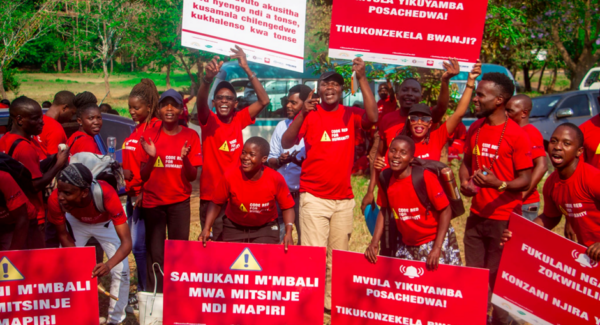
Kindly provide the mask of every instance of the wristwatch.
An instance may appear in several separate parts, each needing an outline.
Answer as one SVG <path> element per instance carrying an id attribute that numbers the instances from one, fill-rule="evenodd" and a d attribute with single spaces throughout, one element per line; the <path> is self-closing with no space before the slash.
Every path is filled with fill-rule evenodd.
<path id="1" fill-rule="evenodd" d="M 474 90 L 475 88 L 475 86 L 473 85 L 469 85 L 467 82 L 466 87 L 469 88 L 470 88 Z"/>
<path id="2" fill-rule="evenodd" d="M 504 192 L 507 188 L 507 183 L 503 181 L 499 187 L 498 186 L 498 191 L 500 192 Z"/>

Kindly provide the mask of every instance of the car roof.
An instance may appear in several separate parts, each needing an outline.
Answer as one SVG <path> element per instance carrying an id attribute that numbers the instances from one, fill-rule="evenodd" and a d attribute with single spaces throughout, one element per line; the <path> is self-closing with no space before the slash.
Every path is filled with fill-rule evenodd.
<path id="1" fill-rule="evenodd" d="M 551 97 L 554 96 L 565 97 L 570 95 L 591 93 L 593 95 L 595 94 L 600 96 L 599 91 L 597 90 L 573 90 L 575 91 L 570 91 L 557 93 L 549 94 L 532 98 L 532 100 L 535 100 L 539 98 Z"/>

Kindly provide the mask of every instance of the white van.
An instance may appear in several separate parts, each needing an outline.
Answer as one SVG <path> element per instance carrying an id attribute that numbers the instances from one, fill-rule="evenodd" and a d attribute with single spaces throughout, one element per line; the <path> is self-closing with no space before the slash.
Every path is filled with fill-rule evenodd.
<path id="1" fill-rule="evenodd" d="M 596 67 L 589 70 L 579 86 L 579 90 L 591 90 L 600 89 L 600 67 Z"/>

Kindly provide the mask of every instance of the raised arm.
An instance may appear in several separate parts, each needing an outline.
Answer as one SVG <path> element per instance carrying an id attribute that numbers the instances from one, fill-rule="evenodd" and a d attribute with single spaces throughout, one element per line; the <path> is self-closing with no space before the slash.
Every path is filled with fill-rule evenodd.
<path id="1" fill-rule="evenodd" d="M 450 58 L 448 63 L 444 62 L 443 65 L 446 70 L 443 75 L 441 79 L 440 93 L 438 99 L 437 103 L 432 112 L 433 122 L 436 123 L 440 121 L 445 114 L 449 104 L 450 96 L 449 83 L 450 85 L 450 79 L 460 73 L 460 67 L 458 62 L 456 59 Z"/>
<path id="2" fill-rule="evenodd" d="M 481 64 L 480 60 L 476 60 L 478 61 L 469 74 L 465 90 L 459 102 L 455 111 L 446 121 L 446 125 L 447 131 L 449 135 L 453 134 L 456 129 L 461 122 L 468 109 L 472 96 L 475 87 L 475 83 L 477 78 L 481 73 Z"/>
<path id="3" fill-rule="evenodd" d="M 256 76 L 249 67 L 247 62 L 246 55 L 242 49 L 236 45 L 234 49 L 230 49 L 235 53 L 230 57 L 233 59 L 238 59 L 239 66 L 246 72 L 254 90 L 255 90 L 258 100 L 250 105 L 248 109 L 251 118 L 255 118 L 270 102 L 270 100 L 264 88 Z"/>
<path id="4" fill-rule="evenodd" d="M 208 104 L 210 88 L 215 76 L 217 75 L 220 70 L 223 63 L 218 61 L 216 55 L 206 66 L 205 71 L 205 75 L 202 79 L 202 82 L 198 90 L 197 101 L 197 109 L 198 119 L 201 125 L 205 125 L 207 121 L 210 114 L 210 108 Z"/>
<path id="5" fill-rule="evenodd" d="M 378 110 L 374 95 L 370 87 L 369 82 L 366 76 L 366 70 L 364 61 L 358 57 L 353 60 L 353 71 L 356 72 L 356 77 L 358 80 L 360 89 L 363 95 L 363 103 L 364 101 L 366 119 L 363 118 L 362 125 L 363 129 L 370 129 L 373 125 L 377 123 L 378 117 Z"/>

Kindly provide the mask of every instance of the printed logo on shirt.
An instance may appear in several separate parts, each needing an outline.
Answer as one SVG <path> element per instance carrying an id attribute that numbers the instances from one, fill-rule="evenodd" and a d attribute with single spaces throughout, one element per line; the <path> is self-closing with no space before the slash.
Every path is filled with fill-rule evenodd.
<path id="1" fill-rule="evenodd" d="M 473 150 L 473 153 L 471 154 L 478 156 L 482 155 L 481 154 L 480 150 L 479 149 L 478 145 L 477 144 Z"/>
<path id="2" fill-rule="evenodd" d="M 416 207 L 408 209 L 409 208 L 399 208 L 398 211 L 399 219 L 403 221 L 412 220 L 420 220 L 419 208 L 417 207 Z M 415 216 L 414 213 L 418 213 Z"/>
<path id="3" fill-rule="evenodd" d="M 250 203 L 249 207 L 250 209 L 249 213 L 262 213 L 269 212 L 271 211 L 271 207 L 270 203 Z"/>
<path id="4" fill-rule="evenodd" d="M 421 159 L 426 159 L 430 157 L 428 153 L 424 154 L 417 157 Z"/>
<path id="5" fill-rule="evenodd" d="M 562 213 L 566 216 L 573 218 L 579 218 L 587 216 L 587 211 L 583 210 L 583 208 L 584 208 L 582 203 L 565 203 L 565 207 L 563 210 L 563 206 L 559 206 L 560 209 Z M 579 212 L 574 212 L 573 210 L 578 208 Z"/>
<path id="6" fill-rule="evenodd" d="M 230 151 L 229 148 L 227 141 L 225 141 L 221 147 L 220 146 L 219 150 L 228 152 Z"/>
<path id="7" fill-rule="evenodd" d="M 236 139 L 229 141 L 225 141 L 221 147 L 220 146 L 219 150 L 229 152 L 233 152 L 239 149 L 242 146 L 238 143 L 237 139 Z"/>
<path id="8" fill-rule="evenodd" d="M 335 129 L 331 130 L 331 136 L 325 131 L 322 137 L 321 142 L 332 142 L 349 140 L 350 139 L 350 135 L 348 133 L 349 129 L 347 128 L 343 128 L 339 129 Z"/>
<path id="9" fill-rule="evenodd" d="M 161 159 L 159 158 L 161 157 L 157 157 L 157 160 L 155 162 L 154 167 L 160 168 L 164 168 L 164 165 Z"/>
<path id="10" fill-rule="evenodd" d="M 324 133 L 322 137 L 321 142 L 331 142 L 331 139 L 325 130 Z"/>
<path id="11" fill-rule="evenodd" d="M 497 157 L 499 147 L 496 145 L 487 143 L 483 143 L 482 146 L 481 152 L 479 156 L 492 158 L 494 159 L 498 159 L 498 155 Z M 494 154 L 490 153 L 490 150 L 494 150 Z M 531 155 L 530 151 L 528 155 Z"/>
<path id="12" fill-rule="evenodd" d="M 246 212 L 247 213 L 248 211 L 244 205 L 242 204 L 240 204 L 240 207 L 239 207 L 242 212 Z"/>
<path id="13" fill-rule="evenodd" d="M 397 221 L 399 218 L 399 217 L 395 210 L 392 210 L 394 214 L 394 217 Z"/>
<path id="14" fill-rule="evenodd" d="M 595 154 L 600 154 L 600 144 L 599 144 L 596 150 Z"/>
<path id="15" fill-rule="evenodd" d="M 136 146 L 138 142 L 138 140 L 132 140 L 134 139 L 130 140 L 129 140 L 123 143 L 123 145 L 122 149 L 125 150 L 129 150 L 134 151 L 136 150 Z"/>

